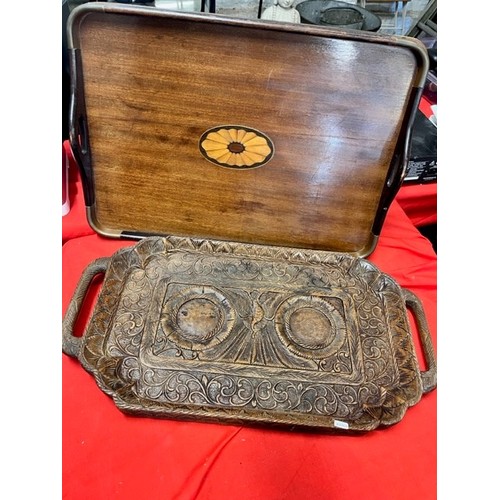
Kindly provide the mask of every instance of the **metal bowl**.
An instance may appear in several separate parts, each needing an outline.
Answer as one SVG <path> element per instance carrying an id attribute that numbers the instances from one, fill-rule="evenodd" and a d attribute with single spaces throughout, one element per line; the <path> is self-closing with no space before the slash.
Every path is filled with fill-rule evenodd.
<path id="1" fill-rule="evenodd" d="M 381 26 L 381 19 L 376 15 L 368 10 L 353 4 L 340 1 L 330 0 L 306 0 L 297 4 L 296 8 L 300 15 L 302 24 L 313 24 L 328 27 L 338 27 L 345 30 L 346 26 L 336 25 L 332 23 L 324 22 L 323 15 L 333 9 L 344 9 L 354 10 L 360 13 L 363 19 L 362 24 L 358 29 L 365 31 L 377 32 Z M 328 17 L 332 15 L 332 14 L 326 16 Z"/>
<path id="2" fill-rule="evenodd" d="M 352 29 L 358 30 L 362 29 L 364 19 L 362 14 L 358 10 L 351 8 L 344 8 L 340 7 L 338 8 L 330 8 L 321 13 L 320 20 L 320 24 L 324 24 L 341 28 Z"/>

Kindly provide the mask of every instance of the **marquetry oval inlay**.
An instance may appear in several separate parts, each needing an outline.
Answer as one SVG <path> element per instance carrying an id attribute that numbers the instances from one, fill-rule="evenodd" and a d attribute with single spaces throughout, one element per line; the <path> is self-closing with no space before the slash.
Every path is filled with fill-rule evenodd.
<path id="1" fill-rule="evenodd" d="M 212 128 L 204 132 L 199 141 L 199 146 L 201 154 L 209 161 L 217 165 L 227 167 L 238 169 L 244 169 L 260 167 L 268 162 L 272 158 L 274 151 L 274 146 L 270 138 L 260 131 L 244 126 L 237 125 L 233 126 L 220 126 Z"/>

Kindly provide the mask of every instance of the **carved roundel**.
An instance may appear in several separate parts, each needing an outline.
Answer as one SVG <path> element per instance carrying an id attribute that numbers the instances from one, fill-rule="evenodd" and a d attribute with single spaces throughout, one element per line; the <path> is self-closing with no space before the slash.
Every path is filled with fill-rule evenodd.
<path id="1" fill-rule="evenodd" d="M 290 351 L 299 356 L 311 359 L 320 359 L 332 355 L 344 344 L 346 333 L 345 320 L 341 312 L 325 299 L 313 296 L 299 296 L 287 299 L 279 307 L 276 314 L 276 330 L 281 341 Z"/>
<path id="2" fill-rule="evenodd" d="M 270 138 L 258 130 L 243 126 L 237 125 L 235 126 L 221 126 L 209 129 L 202 134 L 199 143 L 199 148 L 202 155 L 210 162 L 220 166 L 238 169 L 246 169 L 259 167 L 269 162 L 273 155 L 274 151 L 274 146 Z"/>
<path id="3" fill-rule="evenodd" d="M 235 322 L 235 315 L 233 310 L 226 298 L 220 291 L 212 287 L 204 286 L 188 287 L 168 300 L 163 307 L 161 323 L 164 332 L 169 340 L 181 347 L 193 350 L 199 350 L 214 346 L 221 342 L 228 336 Z"/>

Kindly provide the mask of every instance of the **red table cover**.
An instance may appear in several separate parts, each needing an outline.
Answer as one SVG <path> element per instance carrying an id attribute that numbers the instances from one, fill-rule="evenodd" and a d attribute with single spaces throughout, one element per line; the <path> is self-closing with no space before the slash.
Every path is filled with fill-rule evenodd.
<path id="1" fill-rule="evenodd" d="M 437 495 L 437 423 L 436 412 L 437 390 L 425 395 L 417 405 L 409 409 L 401 422 L 389 428 L 376 430 L 362 435 L 330 435 L 280 429 L 246 427 L 126 416 L 116 408 L 112 400 L 99 389 L 93 377 L 82 368 L 78 361 L 63 354 L 62 367 L 63 424 L 62 475 L 63 497 L 72 500 L 144 499 L 209 500 L 217 499 L 260 500 L 315 498 L 347 500 L 434 499 Z M 422 301 L 434 343 L 436 339 L 436 255 L 429 241 L 421 235 L 396 201 L 390 208 L 377 248 L 368 259 L 396 279 L 400 285 L 413 291 Z M 63 314 L 66 309 L 81 273 L 93 259 L 112 255 L 117 249 L 134 243 L 100 237 L 87 228 L 89 235 L 75 236 L 82 229 L 67 223 L 62 250 L 63 289 Z"/>
<path id="2" fill-rule="evenodd" d="M 404 184 L 400 189 L 396 197 L 397 201 L 416 227 L 420 227 L 432 224 L 437 224 L 437 182 L 432 182 L 425 184 Z"/>

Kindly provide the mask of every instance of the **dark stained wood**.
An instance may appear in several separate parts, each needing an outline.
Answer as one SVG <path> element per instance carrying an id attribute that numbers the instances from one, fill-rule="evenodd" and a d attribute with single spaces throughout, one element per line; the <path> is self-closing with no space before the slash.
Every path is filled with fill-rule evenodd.
<path id="1" fill-rule="evenodd" d="M 141 15 L 126 10 L 104 13 L 88 11 L 73 27 L 73 43 L 81 52 L 81 68 L 88 129 L 95 204 L 89 212 L 92 224 L 103 234 L 119 236 L 121 232 L 191 236 L 252 243 L 332 250 L 364 255 L 374 247 L 373 226 L 392 161 L 414 88 L 419 83 L 421 63 L 412 48 L 367 34 L 335 36 L 316 27 L 263 29 L 264 23 L 235 23 L 213 19 L 190 21 L 189 15 Z M 269 162 L 257 168 L 228 168 L 209 162 L 198 149 L 201 136 L 210 128 L 226 126 L 251 128 L 261 132 L 273 142 L 275 152 Z"/>
<path id="2" fill-rule="evenodd" d="M 428 328 L 419 300 L 368 261 L 339 253 L 173 237 L 150 237 L 117 252 L 111 257 L 93 262 L 84 272 L 69 306 L 63 324 L 63 352 L 77 358 L 85 368 L 95 376 L 100 388 L 113 398 L 120 409 L 128 413 L 162 417 L 209 420 L 224 423 L 246 422 L 289 425 L 330 430 L 366 431 L 400 422 L 408 408 L 418 403 L 423 394 L 436 387 L 436 363 Z M 76 337 L 73 330 L 92 278 L 105 272 L 102 290 L 83 337 Z M 414 312 L 426 364 L 425 371 L 420 370 L 414 349 L 406 307 Z"/>

